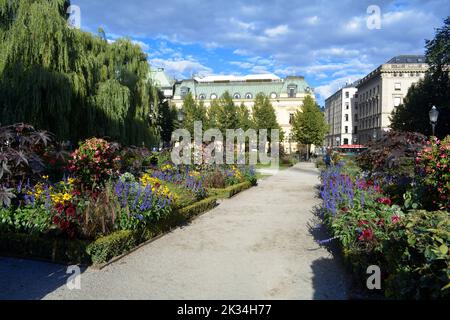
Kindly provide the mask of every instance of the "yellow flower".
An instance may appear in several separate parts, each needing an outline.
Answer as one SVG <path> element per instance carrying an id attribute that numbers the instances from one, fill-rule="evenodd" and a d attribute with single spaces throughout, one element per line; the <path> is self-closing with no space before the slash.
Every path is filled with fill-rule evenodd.
<path id="1" fill-rule="evenodd" d="M 67 182 L 68 182 L 69 185 L 72 185 L 75 181 L 75 179 L 73 178 L 68 178 Z"/>
<path id="2" fill-rule="evenodd" d="M 66 193 L 65 193 L 62 198 L 64 201 L 69 201 L 73 198 L 72 197 L 70 194 Z"/>
<path id="3" fill-rule="evenodd" d="M 49 176 L 48 175 L 44 175 L 43 177 L 42 175 L 42 179 L 47 180 L 49 179 Z"/>

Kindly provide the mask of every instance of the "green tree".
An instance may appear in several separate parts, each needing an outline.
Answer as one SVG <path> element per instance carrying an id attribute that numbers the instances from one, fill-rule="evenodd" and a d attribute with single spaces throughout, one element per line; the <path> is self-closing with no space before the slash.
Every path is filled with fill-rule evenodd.
<path id="1" fill-rule="evenodd" d="M 203 101 L 198 102 L 194 100 L 193 96 L 190 92 L 184 97 L 182 109 L 184 114 L 184 120 L 182 126 L 186 129 L 193 135 L 194 133 L 194 123 L 197 121 L 201 121 L 205 130 L 207 127 L 207 112 L 205 107 Z"/>
<path id="2" fill-rule="evenodd" d="M 450 133 L 450 82 L 449 77 L 450 53 L 450 16 L 445 21 L 443 27 L 437 29 L 434 39 L 426 41 L 426 59 L 430 67 L 423 80 L 412 86 L 410 88 L 403 104 L 394 110 L 391 119 L 391 128 L 395 130 L 404 131 L 419 132 L 428 135 L 432 135 L 428 112 L 434 104 L 439 109 L 440 113 L 436 130 L 437 137 L 444 137 Z"/>
<path id="3" fill-rule="evenodd" d="M 282 141 L 283 131 L 282 133 L 281 127 L 278 123 L 275 111 L 268 97 L 261 93 L 255 97 L 254 106 L 252 112 L 253 128 L 257 130 L 267 129 L 268 137 L 268 141 L 271 142 L 271 134 L 272 130 L 280 130 L 280 141 Z"/>
<path id="4" fill-rule="evenodd" d="M 292 125 L 293 135 L 294 139 L 303 144 L 307 145 L 307 157 L 309 160 L 310 148 L 311 144 L 322 146 L 326 134 L 328 130 L 328 126 L 325 120 L 324 115 L 317 104 L 311 96 L 307 96 L 303 103 L 302 109 L 295 113 Z"/>
<path id="5" fill-rule="evenodd" d="M 238 129 L 239 121 L 237 112 L 237 108 L 234 103 L 232 97 L 227 90 L 220 98 L 218 102 L 219 103 L 219 107 L 217 115 L 217 128 L 221 131 L 224 136 L 226 136 L 226 129 Z"/>
<path id="6" fill-rule="evenodd" d="M 218 128 L 219 124 L 219 116 L 221 112 L 221 107 L 219 103 L 218 99 L 214 99 L 211 103 L 209 109 L 207 110 L 207 114 L 208 128 Z"/>
<path id="7" fill-rule="evenodd" d="M 159 125 L 161 129 L 161 140 L 163 143 L 164 147 L 170 146 L 172 136 L 172 132 L 175 130 L 177 123 L 177 116 L 178 112 L 175 106 L 170 106 L 168 101 L 166 100 L 160 104 L 160 108 Z M 160 100 L 163 101 L 163 99 Z"/>
<path id="8" fill-rule="evenodd" d="M 139 46 L 126 39 L 121 39 L 109 45 L 102 37 L 68 27 L 66 11 L 71 2 L 64 0 L 0 0 L 0 93 L 0 118 L 3 125 L 18 122 L 27 122 L 41 129 L 46 129 L 53 132 L 61 139 L 68 139 L 76 141 L 93 136 L 106 136 L 126 144 L 156 144 L 158 131 L 151 119 L 153 113 L 157 112 L 155 101 L 158 97 L 148 80 L 149 68 L 147 57 Z"/>
<path id="9" fill-rule="evenodd" d="M 243 104 L 245 103 L 241 103 L 241 104 L 237 109 L 237 114 L 239 126 L 242 130 L 246 131 L 251 128 L 253 128 L 253 124 L 249 109 Z"/>

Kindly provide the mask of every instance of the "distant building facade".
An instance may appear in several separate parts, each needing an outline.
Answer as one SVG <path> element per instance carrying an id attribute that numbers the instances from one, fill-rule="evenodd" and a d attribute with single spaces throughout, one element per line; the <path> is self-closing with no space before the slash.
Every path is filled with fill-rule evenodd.
<path id="1" fill-rule="evenodd" d="M 380 138 L 384 133 L 388 131 L 391 123 L 390 118 L 394 109 L 401 105 L 410 87 L 424 77 L 428 67 L 425 61 L 425 56 L 415 55 L 402 55 L 393 58 L 353 84 L 342 88 L 326 99 L 325 116 L 331 129 L 326 137 L 325 144 L 330 147 L 346 144 L 366 144 L 372 140 Z"/>
<path id="2" fill-rule="evenodd" d="M 358 92 L 358 97 L 356 107 L 359 115 L 358 140 L 361 144 L 365 144 L 373 139 L 379 138 L 388 130 L 391 123 L 390 118 L 393 110 L 397 107 L 402 104 L 407 93 L 412 84 L 416 83 L 425 76 L 428 66 L 425 61 L 425 56 L 415 55 L 401 55 L 393 58 L 373 71 L 363 78 L 362 78 L 357 86 Z"/>
<path id="3" fill-rule="evenodd" d="M 174 91 L 171 103 L 178 108 L 182 107 L 184 98 L 189 92 L 198 101 L 203 101 L 205 106 L 208 108 L 213 100 L 220 98 L 227 91 L 232 96 L 234 103 L 238 106 L 242 104 L 249 108 L 250 113 L 254 103 L 254 99 L 258 93 L 263 93 L 269 98 L 275 110 L 277 120 L 285 134 L 285 138 L 283 144 L 287 152 L 295 152 L 299 149 L 297 145 L 292 139 L 292 128 L 291 124 L 294 115 L 297 110 L 301 109 L 305 97 L 309 95 L 314 98 L 313 90 L 308 84 L 302 76 L 289 76 L 283 79 L 271 74 L 264 74 L 260 75 L 252 75 L 240 77 L 236 76 L 209 76 L 201 78 L 197 77 L 190 79 L 175 82 L 174 87 Z"/>
<path id="4" fill-rule="evenodd" d="M 151 83 L 161 90 L 166 99 L 172 99 L 173 97 L 174 90 L 175 80 L 168 75 L 163 68 L 158 68 L 154 69 L 150 69 L 150 79 Z"/>
<path id="5" fill-rule="evenodd" d="M 329 126 L 329 131 L 325 139 L 325 146 L 332 147 L 344 144 L 355 144 L 357 141 L 358 125 L 358 117 L 355 108 L 356 99 L 358 95 L 357 92 L 356 84 L 351 84 L 342 88 L 325 100 L 325 118 Z"/>

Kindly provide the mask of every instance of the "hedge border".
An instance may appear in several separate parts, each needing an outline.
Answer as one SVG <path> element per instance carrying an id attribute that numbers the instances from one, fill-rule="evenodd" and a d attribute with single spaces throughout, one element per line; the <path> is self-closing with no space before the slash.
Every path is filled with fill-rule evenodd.
<path id="1" fill-rule="evenodd" d="M 158 239 L 179 226 L 192 220 L 198 216 L 207 212 L 217 206 L 217 200 L 223 197 L 230 198 L 254 185 L 247 181 L 222 189 L 215 189 L 224 193 L 215 195 L 174 211 L 167 217 L 161 220 L 153 226 L 141 232 L 126 230 L 117 231 L 109 235 L 101 237 L 93 241 L 75 239 L 75 240 L 52 238 L 35 235 L 12 233 L 0 234 L 0 251 L 2 255 L 21 258 L 28 258 L 47 261 L 66 265 L 71 264 L 87 265 L 97 269 L 101 269 L 131 253 L 143 246 Z"/>

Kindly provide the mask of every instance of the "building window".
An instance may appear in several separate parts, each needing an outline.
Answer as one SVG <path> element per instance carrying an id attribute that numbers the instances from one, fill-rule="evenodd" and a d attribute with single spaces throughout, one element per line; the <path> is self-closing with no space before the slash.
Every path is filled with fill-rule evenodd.
<path id="1" fill-rule="evenodd" d="M 349 92 L 346 92 L 345 94 L 345 98 L 349 98 Z"/>
<path id="2" fill-rule="evenodd" d="M 345 114 L 345 120 L 346 122 L 349 121 L 349 115 L 347 114 Z"/>
<path id="3" fill-rule="evenodd" d="M 248 99 L 252 99 L 253 97 L 254 96 L 250 93 L 246 93 L 245 98 Z"/>
<path id="4" fill-rule="evenodd" d="M 293 85 L 289 85 L 288 88 L 288 94 L 289 98 L 295 98 L 296 96 L 297 86 Z"/>
<path id="5" fill-rule="evenodd" d="M 198 99 L 201 100 L 205 100 L 206 99 L 206 95 L 204 94 L 200 94 Z"/>
<path id="6" fill-rule="evenodd" d="M 292 125 L 294 121 L 294 115 L 295 114 L 291 113 L 289 115 L 289 124 Z"/>
<path id="7" fill-rule="evenodd" d="M 348 110 L 349 108 L 349 104 L 347 101 L 345 104 L 345 109 Z"/>
<path id="8" fill-rule="evenodd" d="M 213 100 L 217 99 L 217 96 L 214 92 L 212 95 L 211 93 L 210 99 Z"/>
<path id="9" fill-rule="evenodd" d="M 395 90 L 397 91 L 401 90 L 401 83 L 395 83 Z"/>
<path id="10" fill-rule="evenodd" d="M 357 134 L 358 132 L 358 128 L 356 125 L 354 128 L 354 132 L 352 133 Z"/>
<path id="11" fill-rule="evenodd" d="M 345 126 L 345 133 L 349 133 L 348 130 L 348 126 Z"/>
<path id="12" fill-rule="evenodd" d="M 187 87 L 181 87 L 180 90 L 180 94 L 182 99 L 186 98 L 185 97 L 189 92 L 189 88 Z"/>
<path id="13" fill-rule="evenodd" d="M 358 122 L 358 114 L 355 114 L 355 118 L 354 116 L 356 122 L 357 120 Z"/>
<path id="14" fill-rule="evenodd" d="M 239 93 L 235 93 L 233 96 L 234 99 L 240 99 L 241 97 Z"/>
<path id="15" fill-rule="evenodd" d="M 277 98 L 277 94 L 274 92 L 273 91 L 270 95 L 271 99 L 276 99 Z"/>
<path id="16" fill-rule="evenodd" d="M 401 98 L 399 97 L 394 97 L 394 107 L 396 107 L 400 106 L 401 102 Z"/>
<path id="17" fill-rule="evenodd" d="M 349 142 L 348 138 L 344 138 L 344 145 L 348 145 L 349 143 Z"/>

